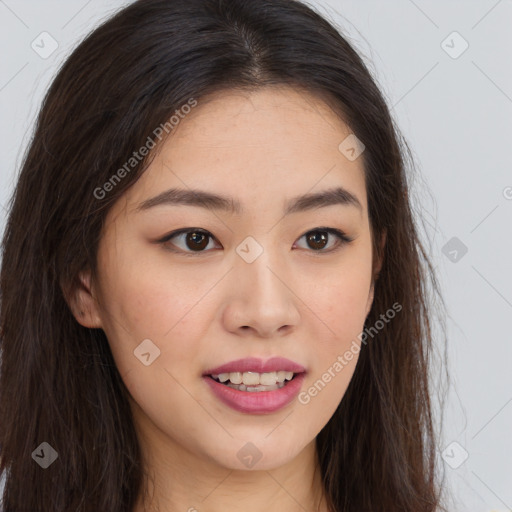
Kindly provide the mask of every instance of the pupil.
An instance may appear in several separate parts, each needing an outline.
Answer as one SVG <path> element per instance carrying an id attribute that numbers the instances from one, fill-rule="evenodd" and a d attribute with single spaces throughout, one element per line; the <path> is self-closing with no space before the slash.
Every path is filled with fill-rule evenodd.
<path id="1" fill-rule="evenodd" d="M 194 232 L 190 232 L 192 233 L 187 234 L 187 245 L 191 250 L 203 249 L 208 245 L 208 241 L 206 235 L 202 233 Z M 189 241 L 193 240 L 193 242 L 192 246 L 188 245 Z M 197 238 L 199 238 L 199 243 L 197 243 Z M 202 241 L 203 243 L 201 245 L 201 238 L 202 236 Z"/>
<path id="2" fill-rule="evenodd" d="M 311 242 L 314 244 L 319 244 L 319 246 L 314 246 L 311 248 L 318 249 L 324 248 L 327 242 L 327 237 L 325 232 L 315 231 L 317 232 L 311 232 L 313 233 L 308 236 L 308 243 Z"/>

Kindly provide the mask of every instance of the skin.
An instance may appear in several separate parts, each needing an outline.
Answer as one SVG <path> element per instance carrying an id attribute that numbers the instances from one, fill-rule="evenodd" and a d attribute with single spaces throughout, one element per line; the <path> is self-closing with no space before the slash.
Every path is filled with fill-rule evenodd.
<path id="1" fill-rule="evenodd" d="M 301 364 L 308 370 L 302 390 L 307 390 L 357 339 L 373 301 L 371 238 L 362 157 L 350 162 L 337 147 L 351 131 L 319 98 L 283 87 L 260 89 L 256 92 L 223 92 L 201 101 L 176 127 L 140 180 L 113 206 L 108 215 L 98 253 L 99 274 L 95 280 L 87 270 L 81 274 L 83 288 L 76 291 L 73 309 L 78 322 L 87 327 L 104 329 L 120 372 L 130 394 L 130 401 L 149 479 L 150 496 L 144 509 L 142 495 L 134 512 L 146 510 L 214 512 L 233 509 L 234 504 L 246 512 L 325 511 L 314 439 L 330 419 L 344 395 L 356 365 L 357 355 L 306 405 L 295 401 L 275 413 L 258 415 L 238 412 L 218 401 L 201 377 L 204 371 L 237 358 L 284 356 Z M 239 199 L 245 211 L 239 215 L 187 205 L 163 205 L 138 213 L 137 205 L 172 187 L 201 189 Z M 363 208 L 339 204 L 283 216 L 285 201 L 296 196 L 325 189 L 341 185 L 357 197 Z M 153 242 L 180 228 L 200 228 L 212 234 L 204 253 L 193 252 L 182 235 L 162 245 Z M 354 240 L 339 246 L 337 238 L 330 234 L 327 248 L 314 251 L 305 234 L 321 226 L 338 228 Z M 236 253 L 236 247 L 250 235 L 265 249 L 250 265 Z M 133 353 L 144 339 L 151 339 L 161 354 L 147 367 Z M 253 468 L 246 468 L 236 454 L 249 441 L 256 445 L 263 456 Z"/>

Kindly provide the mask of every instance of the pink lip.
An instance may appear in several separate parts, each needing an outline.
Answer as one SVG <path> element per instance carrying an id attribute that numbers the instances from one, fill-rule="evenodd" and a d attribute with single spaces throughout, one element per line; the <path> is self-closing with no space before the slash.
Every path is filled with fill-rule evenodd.
<path id="1" fill-rule="evenodd" d="M 256 358 L 247 358 L 235 360 L 209 370 L 203 373 L 203 377 L 214 374 L 217 375 L 221 373 L 242 372 L 266 373 L 276 371 L 290 371 L 294 373 L 302 373 L 306 371 L 303 366 L 288 359 L 280 357 L 275 357 L 266 361 Z"/>
<path id="2" fill-rule="evenodd" d="M 243 413 L 262 414 L 266 414 L 274 412 L 284 407 L 293 401 L 299 393 L 305 378 L 305 373 L 303 372 L 297 375 L 282 388 L 271 391 L 253 392 L 241 391 L 229 387 L 216 381 L 209 376 L 203 376 L 203 378 L 209 386 L 215 396 L 221 401 L 233 409 Z"/>

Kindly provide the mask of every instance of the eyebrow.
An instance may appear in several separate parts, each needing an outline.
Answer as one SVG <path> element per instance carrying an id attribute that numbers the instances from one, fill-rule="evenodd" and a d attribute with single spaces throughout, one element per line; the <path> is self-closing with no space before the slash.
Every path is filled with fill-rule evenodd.
<path id="1" fill-rule="evenodd" d="M 135 211 L 144 211 L 161 205 L 187 205 L 222 211 L 233 214 L 241 214 L 243 209 L 239 201 L 233 198 L 197 189 L 187 189 L 171 188 L 156 196 L 146 200 L 139 204 Z M 358 198 L 343 187 L 338 187 L 315 193 L 310 193 L 292 198 L 285 205 L 285 215 L 335 205 L 354 206 L 362 212 L 363 208 Z"/>

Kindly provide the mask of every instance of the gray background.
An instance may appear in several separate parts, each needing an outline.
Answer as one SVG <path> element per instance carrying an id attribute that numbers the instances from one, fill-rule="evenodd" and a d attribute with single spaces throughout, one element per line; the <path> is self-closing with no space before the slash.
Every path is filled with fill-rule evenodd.
<path id="1" fill-rule="evenodd" d="M 511 226 L 512 210 L 511 140 L 512 130 L 512 82 L 511 61 L 512 39 L 512 2 L 508 0 L 456 1 L 396 0 L 386 2 L 334 0 L 310 3 L 336 23 L 364 57 L 389 102 L 394 117 L 410 145 L 430 193 L 417 179 L 413 184 L 415 207 L 425 220 L 426 230 L 423 234 L 439 276 L 447 308 L 450 385 L 444 423 L 444 435 L 440 454 L 454 502 L 450 510 L 472 512 L 512 510 L 512 390 L 510 322 L 512 318 Z M 44 93 L 61 62 L 85 34 L 127 1 L 71 0 L 66 1 L 0 0 L 0 231 L 5 227 L 6 205 Z M 59 43 L 56 51 L 44 59 L 30 47 L 33 41 L 42 48 L 40 33 L 46 31 Z M 45 39 L 45 50 L 50 49 L 50 39 Z"/>

